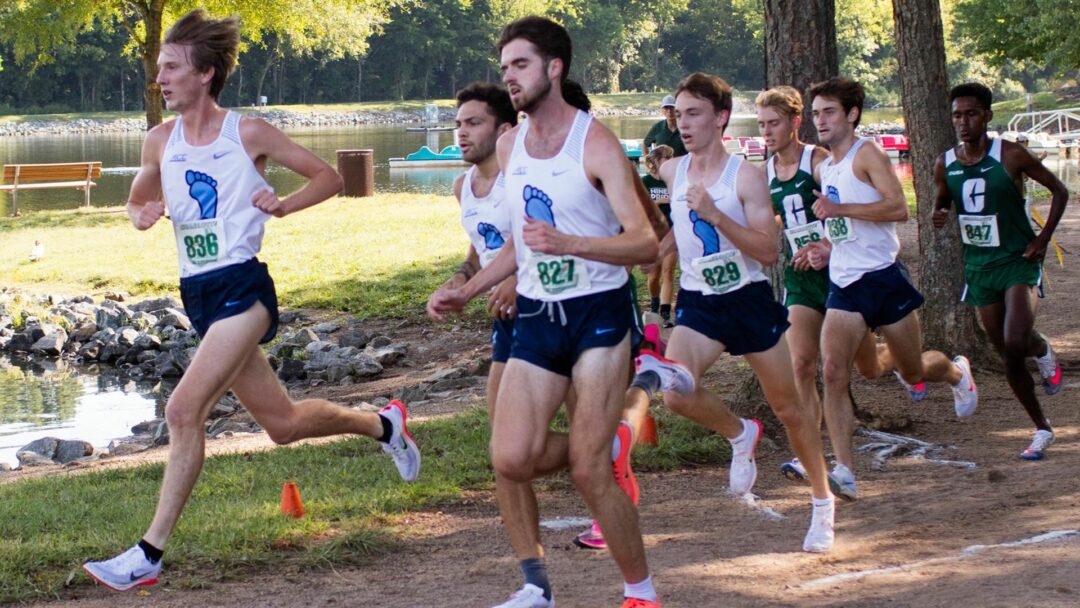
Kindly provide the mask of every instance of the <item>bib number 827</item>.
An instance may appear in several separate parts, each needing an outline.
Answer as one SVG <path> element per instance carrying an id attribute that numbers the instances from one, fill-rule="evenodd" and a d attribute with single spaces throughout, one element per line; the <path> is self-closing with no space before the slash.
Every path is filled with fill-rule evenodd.
<path id="1" fill-rule="evenodd" d="M 557 288 L 575 284 L 576 277 L 573 258 L 560 260 L 542 261 L 537 263 L 537 269 L 541 285 L 546 288 Z"/>
<path id="2" fill-rule="evenodd" d="M 718 287 L 722 287 L 726 285 L 739 282 L 741 278 L 741 274 L 738 266 L 734 261 L 730 261 L 725 264 L 703 269 L 702 272 L 702 277 L 709 286 L 714 288 Z"/>
<path id="3" fill-rule="evenodd" d="M 197 260 L 209 257 L 216 257 L 219 251 L 217 235 L 213 233 L 209 233 L 205 235 L 191 235 L 185 236 L 183 240 L 189 260 Z"/>

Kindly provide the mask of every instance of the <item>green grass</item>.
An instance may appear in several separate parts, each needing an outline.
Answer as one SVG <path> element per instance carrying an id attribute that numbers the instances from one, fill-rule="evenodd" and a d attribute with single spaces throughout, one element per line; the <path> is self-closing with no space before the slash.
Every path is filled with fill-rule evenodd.
<path id="1" fill-rule="evenodd" d="M 374 554 L 392 550 L 397 540 L 391 527 L 405 512 L 437 508 L 454 502 L 464 490 L 485 490 L 493 487 L 488 455 L 488 420 L 484 408 L 476 407 L 456 417 L 415 424 L 412 430 L 425 456 L 421 478 L 414 484 L 401 483 L 391 463 L 370 440 L 353 439 L 335 443 L 209 458 L 168 549 L 168 579 L 174 587 L 197 587 L 259 571 L 287 572 L 362 563 Z M 78 567 L 85 559 L 110 557 L 138 539 L 151 519 L 164 466 L 144 466 L 71 476 L 48 477 L 5 484 L 0 502 L 0 603 L 57 596 L 72 571 L 76 586 L 91 583 Z M 665 411 L 658 412 L 662 448 L 641 447 L 634 453 L 637 470 L 664 470 L 686 464 L 720 463 L 729 458 L 725 440 Z M 279 514 L 281 484 L 288 479 L 297 482 L 308 514 L 297 521 Z M 567 486 L 565 474 L 552 484 Z"/>
<path id="2" fill-rule="evenodd" d="M 1033 94 L 1032 105 L 1034 111 L 1041 111 L 1080 106 L 1080 102 L 1073 98 L 1067 98 L 1057 92 L 1044 92 Z M 1025 96 L 1014 99 L 994 103 L 992 107 L 995 114 L 995 122 L 1007 121 L 1013 114 L 1027 112 L 1027 102 Z"/>
<path id="3" fill-rule="evenodd" d="M 368 316 L 414 318 L 423 314 L 424 302 L 462 260 L 468 242 L 458 223 L 458 208 L 451 197 L 414 194 L 390 194 L 362 199 L 336 198 L 315 207 L 268 223 L 261 258 L 270 265 L 283 306 L 324 308 Z M 101 210 L 36 211 L 17 218 L 0 217 L 0 276 L 5 277 L 4 286 L 37 293 L 72 294 L 118 288 L 140 297 L 175 292 L 178 279 L 177 252 L 170 223 L 165 220 L 146 232 L 134 230 L 122 208 Z M 46 257 L 32 264 L 26 256 L 36 238 L 46 244 Z"/>

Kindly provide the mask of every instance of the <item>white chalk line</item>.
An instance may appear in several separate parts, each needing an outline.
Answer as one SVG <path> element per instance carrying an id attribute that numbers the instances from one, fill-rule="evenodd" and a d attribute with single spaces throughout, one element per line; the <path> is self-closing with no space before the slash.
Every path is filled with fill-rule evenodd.
<path id="1" fill-rule="evenodd" d="M 896 566 L 838 574 L 808 581 L 795 586 L 796 589 L 809 589 L 849 582 L 872 576 L 897 572 L 907 572 L 930 565 L 959 561 L 988 550 L 1023 546 L 1058 541 L 1074 537 L 1080 536 L 1080 530 L 1071 529 L 1053 531 L 1020 540 L 991 545 L 973 545 L 965 548 L 957 555 L 933 558 Z"/>

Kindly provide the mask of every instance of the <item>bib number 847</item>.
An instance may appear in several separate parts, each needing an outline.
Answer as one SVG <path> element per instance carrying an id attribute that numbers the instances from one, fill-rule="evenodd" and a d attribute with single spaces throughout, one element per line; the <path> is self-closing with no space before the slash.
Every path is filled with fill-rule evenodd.
<path id="1" fill-rule="evenodd" d="M 969 224 L 964 226 L 964 227 L 968 240 L 973 243 L 987 243 L 993 240 L 992 225 L 973 225 Z"/>

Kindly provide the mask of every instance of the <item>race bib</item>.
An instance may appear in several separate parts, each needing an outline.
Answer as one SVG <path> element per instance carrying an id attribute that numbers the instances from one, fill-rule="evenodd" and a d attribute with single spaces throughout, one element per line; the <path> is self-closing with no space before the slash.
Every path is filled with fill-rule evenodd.
<path id="1" fill-rule="evenodd" d="M 828 239 L 834 244 L 856 240 L 856 236 L 854 232 L 854 225 L 850 218 L 845 217 L 825 218 L 825 226 Z"/>
<path id="2" fill-rule="evenodd" d="M 980 247 L 998 247 L 1000 243 L 996 214 L 991 215 L 958 215 L 962 241 L 965 244 Z"/>
<path id="3" fill-rule="evenodd" d="M 788 240 L 791 250 L 793 254 L 809 244 L 809 243 L 821 241 L 824 237 L 824 229 L 820 221 L 814 221 L 803 225 L 790 228 L 785 230 L 785 235 Z"/>
<path id="4" fill-rule="evenodd" d="M 708 292 L 715 294 L 721 294 L 733 291 L 748 284 L 749 278 L 745 263 L 741 252 L 735 249 L 693 259 L 691 265 L 695 273 L 708 287 Z"/>
<path id="5" fill-rule="evenodd" d="M 542 287 L 544 292 L 550 295 L 557 295 L 588 290 L 590 286 L 585 260 L 571 256 L 556 256 L 534 253 L 530 258 L 528 264 L 530 278 Z"/>
<path id="6" fill-rule="evenodd" d="M 487 267 L 497 256 L 500 250 L 501 249 L 495 249 L 491 250 L 487 250 L 479 255 L 481 268 Z"/>
<path id="7" fill-rule="evenodd" d="M 181 223 L 177 225 L 176 232 L 178 247 L 181 256 L 185 257 L 192 265 L 200 266 L 215 263 L 222 259 L 227 251 L 223 221 L 219 218 L 210 219 Z"/>

